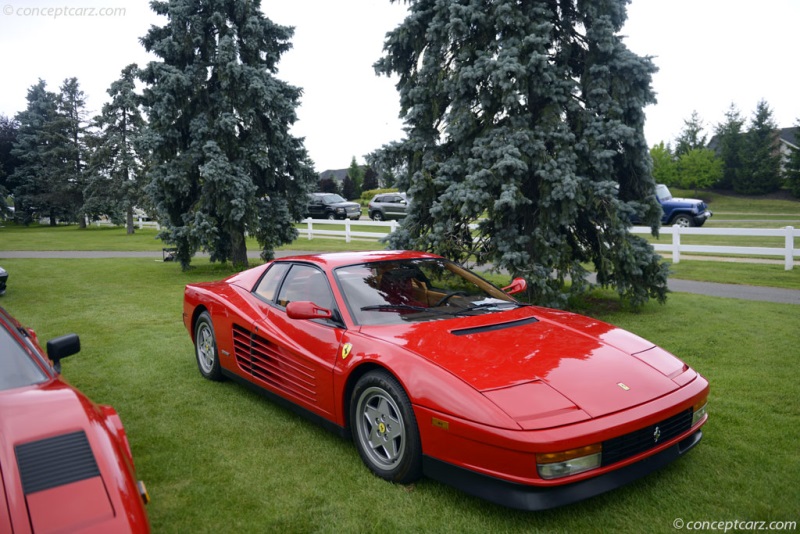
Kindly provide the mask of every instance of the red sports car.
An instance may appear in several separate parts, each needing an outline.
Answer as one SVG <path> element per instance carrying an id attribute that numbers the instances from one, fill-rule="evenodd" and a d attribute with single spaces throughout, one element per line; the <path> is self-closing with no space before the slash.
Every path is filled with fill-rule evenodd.
<path id="1" fill-rule="evenodd" d="M 550 508 L 594 496 L 634 480 L 680 457 L 700 441 L 706 419 L 707 381 L 671 354 L 635 335 L 595 319 L 521 303 L 508 295 L 526 289 L 525 280 L 517 278 L 503 291 L 455 263 L 430 253 L 386 251 L 299 256 L 280 259 L 216 282 L 192 284 L 185 288 L 183 320 L 194 342 L 199 372 L 210 380 L 234 379 L 257 387 L 261 391 L 345 436 L 351 435 L 367 468 L 386 480 L 407 483 L 425 475 L 501 505 L 530 510 Z"/>
<path id="2" fill-rule="evenodd" d="M 97 405 L 67 383 L 60 377 L 60 360 L 81 350 L 79 338 L 74 333 L 48 341 L 46 356 L 40 347 L 34 331 L 23 327 L 0 307 L 0 532 L 14 534 L 64 532 L 150 532 L 144 505 L 148 498 L 144 485 L 135 479 L 133 460 L 127 437 L 119 416 L 111 406 Z"/>

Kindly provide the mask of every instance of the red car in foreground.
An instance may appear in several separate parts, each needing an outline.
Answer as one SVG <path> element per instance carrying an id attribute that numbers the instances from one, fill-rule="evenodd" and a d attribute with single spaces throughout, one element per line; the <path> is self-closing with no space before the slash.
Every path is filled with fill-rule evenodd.
<path id="1" fill-rule="evenodd" d="M 81 350 L 79 338 L 74 333 L 48 341 L 46 355 L 41 349 L 34 331 L 23 327 L 0 307 L 0 532 L 18 534 L 29 533 L 76 532 L 99 533 L 150 532 L 144 505 L 148 498 L 144 485 L 135 479 L 133 460 L 127 437 L 119 417 L 111 406 L 97 405 L 67 383 L 60 377 L 60 360 Z"/>
<path id="2" fill-rule="evenodd" d="M 353 439 L 365 464 L 380 478 L 405 484 L 425 475 L 491 501 L 514 508 L 536 510 L 568 504 L 621 486 L 669 463 L 693 448 L 701 439 L 709 387 L 706 380 L 668 352 L 635 335 L 595 319 L 521 303 L 508 295 L 527 287 L 521 278 L 502 290 L 448 260 L 423 252 L 381 252 L 308 255 L 279 259 L 218 282 L 191 284 L 185 288 L 183 319 L 195 345 L 199 372 L 210 380 L 235 379 Z"/>

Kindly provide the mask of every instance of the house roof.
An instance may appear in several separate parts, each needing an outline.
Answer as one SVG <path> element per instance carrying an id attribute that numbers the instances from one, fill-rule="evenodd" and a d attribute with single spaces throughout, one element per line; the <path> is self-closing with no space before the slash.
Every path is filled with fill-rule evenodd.
<path id="1" fill-rule="evenodd" d="M 794 148 L 800 148 L 800 127 L 791 127 L 789 128 L 779 128 L 777 131 L 779 140 L 783 143 L 787 144 Z M 708 143 L 707 148 L 714 150 L 718 150 L 719 142 L 718 136 L 714 135 Z M 741 133 L 746 134 L 746 131 Z"/>
<path id="2" fill-rule="evenodd" d="M 341 184 L 345 178 L 348 174 L 348 169 L 339 169 L 337 170 L 325 170 L 318 175 L 320 180 L 331 178 Z"/>

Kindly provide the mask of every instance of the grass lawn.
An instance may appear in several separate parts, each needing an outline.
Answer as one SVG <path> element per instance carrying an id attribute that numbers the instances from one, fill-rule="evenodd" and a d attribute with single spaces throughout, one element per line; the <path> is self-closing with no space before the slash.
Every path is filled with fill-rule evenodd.
<path id="1" fill-rule="evenodd" d="M 236 384 L 205 381 L 196 369 L 192 345 L 181 321 L 182 288 L 188 282 L 223 278 L 228 268 L 197 259 L 196 268 L 184 274 L 177 265 L 146 258 L 126 259 L 56 260 L 4 259 L 2 264 L 11 274 L 9 289 L 0 304 L 46 339 L 72 331 L 81 334 L 82 352 L 62 362 L 65 377 L 97 401 L 116 406 L 128 431 L 139 477 L 145 480 L 153 500 L 147 508 L 154 532 L 537 532 L 673 532 L 673 520 L 798 520 L 800 513 L 800 458 L 796 452 L 800 436 L 800 361 L 797 357 L 799 307 L 678 294 L 671 295 L 666 305 L 648 304 L 638 313 L 619 312 L 603 295 L 590 313 L 650 339 L 682 358 L 711 382 L 710 417 L 703 442 L 685 458 L 629 486 L 575 505 L 541 513 L 522 513 L 489 504 L 427 479 L 412 486 L 391 485 L 371 475 L 361 462 L 354 446 Z"/>

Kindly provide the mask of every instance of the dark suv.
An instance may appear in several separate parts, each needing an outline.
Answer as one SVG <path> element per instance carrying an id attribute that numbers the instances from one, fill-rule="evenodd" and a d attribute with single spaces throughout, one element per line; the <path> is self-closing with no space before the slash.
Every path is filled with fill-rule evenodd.
<path id="1" fill-rule="evenodd" d="M 347 201 L 338 194 L 330 193 L 310 193 L 306 211 L 306 217 L 310 217 L 316 219 L 347 219 L 358 220 L 361 215 L 361 206 L 357 203 Z"/>
<path id="2" fill-rule="evenodd" d="M 370 218 L 376 221 L 380 221 L 390 219 L 400 219 L 405 217 L 408 205 L 408 201 L 405 193 L 384 193 L 375 195 L 368 205 L 368 214 Z"/>
<path id="3" fill-rule="evenodd" d="M 684 227 L 698 227 L 703 225 L 713 214 L 708 210 L 707 206 L 702 200 L 682 198 L 673 198 L 667 186 L 659 183 L 656 187 L 656 195 L 663 209 L 662 224 L 667 225 L 678 225 Z"/>

